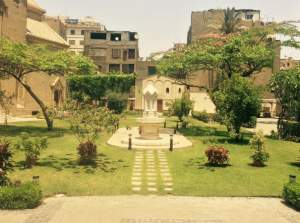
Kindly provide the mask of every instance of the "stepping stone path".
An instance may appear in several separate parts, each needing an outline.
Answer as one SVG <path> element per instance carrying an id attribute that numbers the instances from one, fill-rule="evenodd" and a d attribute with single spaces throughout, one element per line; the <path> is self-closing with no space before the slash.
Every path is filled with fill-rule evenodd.
<path id="1" fill-rule="evenodd" d="M 135 154 L 135 158 L 133 172 L 131 180 L 132 188 L 132 192 L 139 193 L 143 191 L 150 193 L 162 192 L 161 190 L 166 193 L 171 193 L 173 190 L 173 182 L 166 157 L 165 151 L 155 151 L 150 150 L 146 151 L 137 151 Z"/>

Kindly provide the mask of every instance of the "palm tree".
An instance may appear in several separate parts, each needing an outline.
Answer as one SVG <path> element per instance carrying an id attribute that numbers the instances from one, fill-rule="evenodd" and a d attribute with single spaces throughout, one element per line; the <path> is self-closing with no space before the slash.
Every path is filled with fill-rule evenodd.
<path id="1" fill-rule="evenodd" d="M 228 9 L 224 10 L 224 22 L 222 26 L 221 31 L 226 34 L 228 34 L 233 33 L 237 31 L 237 27 L 236 27 L 239 21 L 239 13 L 234 9 L 236 8 L 226 8 Z"/>
<path id="2" fill-rule="evenodd" d="M 1 24 L 1 30 L 0 37 L 2 37 L 3 31 L 3 25 L 4 15 L 8 14 L 7 13 L 7 7 L 4 1 L 5 0 L 0 0 L 0 8 Z"/>

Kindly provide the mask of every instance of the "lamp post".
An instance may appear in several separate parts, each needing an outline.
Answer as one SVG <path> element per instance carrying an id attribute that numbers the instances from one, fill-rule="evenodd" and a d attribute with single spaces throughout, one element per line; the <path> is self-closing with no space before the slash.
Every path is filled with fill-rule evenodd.
<path id="1" fill-rule="evenodd" d="M 173 134 L 171 134 L 170 137 L 170 146 L 169 151 L 172 152 L 173 150 Z"/>
<path id="2" fill-rule="evenodd" d="M 39 183 L 39 176 L 33 176 L 32 179 L 34 183 Z"/>
<path id="3" fill-rule="evenodd" d="M 289 182 L 292 183 L 296 182 L 296 176 L 294 175 L 289 175 Z"/>
<path id="4" fill-rule="evenodd" d="M 132 134 L 129 134 L 128 148 L 128 150 L 131 150 L 132 148 Z"/>

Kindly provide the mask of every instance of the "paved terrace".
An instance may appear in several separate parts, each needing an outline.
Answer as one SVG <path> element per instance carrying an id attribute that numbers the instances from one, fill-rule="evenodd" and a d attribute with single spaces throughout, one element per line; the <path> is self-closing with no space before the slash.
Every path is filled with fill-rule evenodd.
<path id="1" fill-rule="evenodd" d="M 0 211 L 0 222 L 3 223 L 300 223 L 300 213 L 286 206 L 280 199 L 272 198 L 211 198 L 189 197 L 157 196 L 136 196 L 92 197 L 60 197 L 47 199 L 42 206 L 35 210 L 15 211 Z"/>

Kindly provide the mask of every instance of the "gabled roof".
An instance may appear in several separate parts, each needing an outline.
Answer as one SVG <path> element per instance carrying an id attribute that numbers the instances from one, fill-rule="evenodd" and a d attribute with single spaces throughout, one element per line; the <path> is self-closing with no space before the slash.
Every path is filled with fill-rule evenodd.
<path id="1" fill-rule="evenodd" d="M 146 94 L 153 95 L 157 95 L 158 93 L 158 92 L 154 85 L 152 84 L 148 84 L 148 86 L 143 90 L 143 94 L 146 95 Z"/>
<path id="2" fill-rule="evenodd" d="M 67 42 L 57 33 L 45 22 L 41 21 L 34 20 L 30 18 L 27 18 L 27 35 L 31 36 L 48 41 L 53 42 L 51 43 L 58 44 L 68 46 L 69 46 Z"/>

